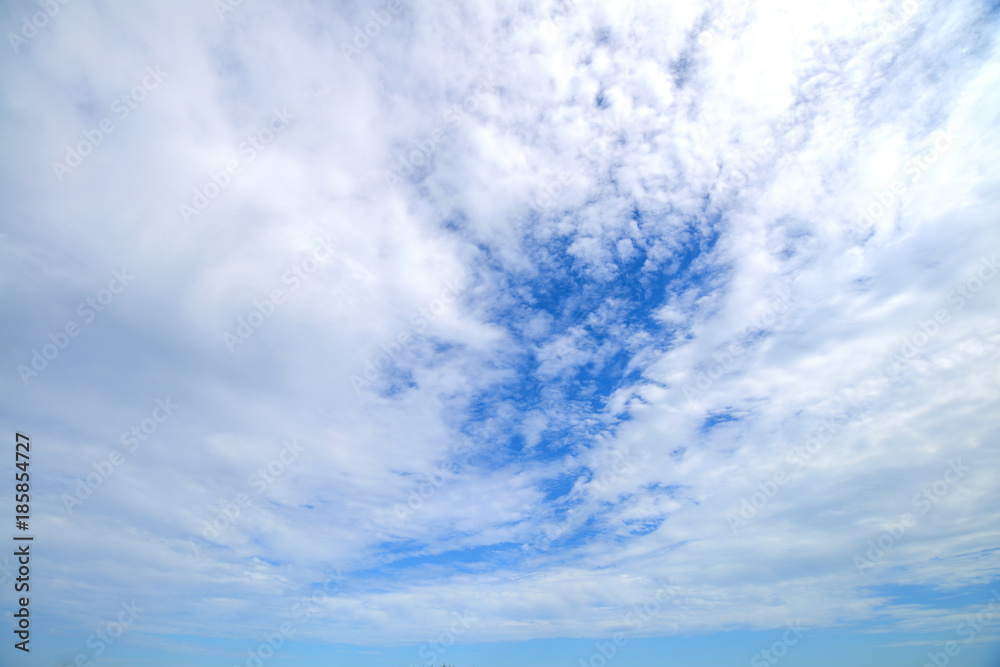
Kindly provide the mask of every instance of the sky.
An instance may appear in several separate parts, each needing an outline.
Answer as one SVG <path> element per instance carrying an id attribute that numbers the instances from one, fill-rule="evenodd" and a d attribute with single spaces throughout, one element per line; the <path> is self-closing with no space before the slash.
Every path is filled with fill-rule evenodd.
<path id="1" fill-rule="evenodd" d="M 0 422 L 5 540 L 31 535 L 29 604 L 19 602 L 16 540 L 0 551 L 1 665 L 276 665 L 625 667 L 722 666 L 997 667 L 1000 663 L 1000 174 L 999 4 L 979 0 L 804 3 L 789 0 L 452 2 L 10 0 L 2 5 L 0 140 Z M 19 433 L 30 442 L 30 506 L 26 528 L 16 528 L 15 481 Z M 15 647 L 20 608 L 30 609 L 30 652 Z"/>

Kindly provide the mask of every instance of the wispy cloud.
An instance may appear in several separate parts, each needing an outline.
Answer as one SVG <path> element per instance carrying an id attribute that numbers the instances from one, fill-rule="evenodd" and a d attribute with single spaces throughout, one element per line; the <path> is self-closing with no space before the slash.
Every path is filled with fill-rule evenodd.
<path id="1" fill-rule="evenodd" d="M 814 630 L 866 622 L 898 630 L 943 608 L 938 593 L 966 594 L 995 583 L 998 382 L 997 189 L 999 82 L 993 11 L 972 0 L 946 6 L 895 0 L 846 6 L 751 2 L 341 3 L 178 2 L 132 5 L 61 1 L 12 4 L 1 13 L 13 49 L 0 63 L 8 91 L 0 120 L 6 143 L 2 184 L 3 428 L 29 428 L 49 458 L 34 484 L 39 570 L 64 604 L 47 606 L 52 625 L 84 641 L 121 600 L 141 600 L 145 610 L 123 641 L 151 647 L 169 636 L 240 640 L 237 662 L 286 649 L 289 602 L 330 588 L 293 629 L 296 641 L 423 645 L 446 662 L 442 632 L 462 642 L 584 636 L 620 649 L 621 612 L 650 601 L 650 583 L 676 578 L 679 593 L 634 629 L 635 636 L 783 628 L 791 618 Z M 972 471 L 921 514 L 913 496 L 959 460 Z M 867 539 L 885 554 L 860 577 L 853 557 L 866 559 Z M 181 405 L 165 421 L 152 412 L 156 398 Z M 921 591 L 916 601 L 894 598 L 893 585 Z M 279 453 L 291 433 L 303 456 Z M 920 518 L 893 536 L 904 511 Z M 346 583 L 323 589 L 335 569 Z"/>

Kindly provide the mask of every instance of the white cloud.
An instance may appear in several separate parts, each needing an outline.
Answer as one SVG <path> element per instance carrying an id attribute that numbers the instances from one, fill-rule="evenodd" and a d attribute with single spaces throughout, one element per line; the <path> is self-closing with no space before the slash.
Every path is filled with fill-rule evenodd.
<path id="1" fill-rule="evenodd" d="M 878 29 L 899 3 L 844 8 L 752 3 L 702 45 L 697 37 L 729 9 L 689 4 L 409 5 L 349 64 L 339 52 L 367 11 L 302 2 L 273 7 L 247 1 L 219 20 L 207 3 L 126 7 L 76 2 L 0 67 L 10 90 L 0 124 L 8 149 L 3 166 L 7 210 L 2 269 L 7 430 L 29 423 L 50 454 L 39 477 L 35 524 L 52 548 L 42 561 L 68 627 L 87 627 L 86 609 L 113 608 L 126 590 L 143 601 L 148 632 L 243 636 L 245 626 L 269 629 L 329 566 L 355 574 L 302 634 L 329 641 L 419 642 L 466 609 L 477 614 L 469 639 L 498 640 L 606 634 L 621 617 L 606 610 L 643 602 L 665 577 L 677 576 L 683 591 L 643 633 L 777 627 L 798 616 L 814 626 L 885 617 L 902 628 L 949 627 L 922 608 L 890 607 L 873 583 L 957 588 L 992 581 L 998 572 L 987 556 L 998 518 L 990 483 L 1000 462 L 995 454 L 999 279 L 957 305 L 948 295 L 1000 249 L 993 169 L 997 142 L 996 56 L 972 2 L 941 9 L 926 5 L 891 32 Z M 122 264 L 138 276 L 126 294 L 27 387 L 14 371 Z M 69 517 L 58 499 L 167 393 L 185 407 Z M 851 561 L 955 457 L 974 470 L 868 573 L 860 576 Z M 151 65 L 170 76 L 61 183 L 51 167 Z M 958 137 L 894 198 L 869 231 L 856 218 L 949 127 Z M 288 292 L 286 303 L 232 354 L 221 338 L 275 288 Z M 211 546 L 195 554 L 186 541 L 241 491 L 255 501 Z M 895 375 L 885 375 L 886 357 L 942 308 L 951 318 Z M 233 158 L 242 169 L 202 213 L 184 223 L 177 209 Z M 294 436 L 307 451 L 259 495 L 247 481 Z M 735 535 L 726 517 L 780 469 L 790 478 Z M 337 239 L 336 253 L 294 291 L 284 276 L 327 236 Z M 266 125 L 275 107 L 289 109 L 295 120 L 250 161 L 239 145 Z M 785 458 L 832 416 L 846 423 L 803 467 Z M 402 332 L 411 336 L 360 395 L 351 383 Z M 383 175 L 429 138 L 425 164 L 391 188 Z M 603 483 L 600 479 L 624 448 L 640 462 Z M 527 557 L 521 549 L 569 518 L 568 528 Z M 417 492 L 422 501 L 402 523 L 392 508 Z M 421 477 L 437 468 L 449 474 L 423 498 Z M 443 289 L 460 275 L 457 298 L 434 313 Z M 516 433 L 525 450 L 507 449 Z"/>

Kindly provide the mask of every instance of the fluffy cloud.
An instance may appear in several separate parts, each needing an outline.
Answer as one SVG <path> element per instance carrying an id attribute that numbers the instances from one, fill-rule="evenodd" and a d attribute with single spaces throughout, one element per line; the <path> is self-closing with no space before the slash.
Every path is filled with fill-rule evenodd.
<path id="1" fill-rule="evenodd" d="M 134 597 L 148 609 L 138 623 L 150 633 L 243 637 L 293 617 L 292 603 L 339 568 L 344 578 L 301 634 L 331 642 L 421 642 L 467 611 L 477 617 L 463 637 L 474 640 L 601 635 L 622 628 L 616 609 L 644 603 L 671 577 L 676 597 L 642 627 L 643 634 L 780 627 L 791 617 L 826 627 L 866 618 L 904 628 L 953 626 L 930 602 L 897 606 L 881 586 L 904 585 L 956 592 L 994 580 L 995 501 L 999 278 L 994 172 L 998 72 L 989 16 L 979 4 L 863 3 L 851 9 L 786 3 L 578 3 L 404 4 L 379 23 L 387 6 L 290 2 L 274 7 L 247 0 L 218 15 L 209 2 L 135 6 L 72 2 L 4 59 L 3 256 L 5 430 L 29 428 L 39 444 L 34 527 L 51 547 L 42 555 L 54 622 L 89 633 L 87 619 Z M 132 452 L 121 441 L 167 395 L 181 406 Z M 115 450 L 126 460 L 69 514 L 64 499 Z M 125 267 L 135 281 L 87 321 L 77 307 Z M 81 332 L 25 382 L 18 371 L 72 320 Z M 906 512 L 914 519 L 876 560 L 866 553 Z M 954 460 L 969 468 L 940 495 L 933 491 Z M 3 21 L 16 32 L 24 9 L 11 5 Z M 69 174 L 54 168 L 79 153 Z M 148 67 L 166 73 L 153 89 Z M 303 451 L 281 456 L 292 438 Z"/>

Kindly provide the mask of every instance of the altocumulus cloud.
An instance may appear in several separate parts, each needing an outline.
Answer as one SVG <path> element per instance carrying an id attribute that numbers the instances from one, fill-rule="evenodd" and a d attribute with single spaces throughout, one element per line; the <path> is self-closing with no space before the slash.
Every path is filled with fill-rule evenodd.
<path id="1" fill-rule="evenodd" d="M 621 617 L 669 579 L 682 592 L 644 620 L 638 635 L 784 629 L 793 621 L 811 630 L 793 650 L 802 653 L 820 630 L 847 623 L 951 633 L 955 616 L 939 601 L 998 579 L 995 555 L 1000 281 L 976 277 L 1000 250 L 1000 193 L 996 173 L 1000 100 L 995 14 L 981 2 L 736 3 L 632 2 L 445 3 L 195 2 L 108 3 L 58 2 L 29 39 L 33 3 L 9 3 L 0 13 L 17 46 L 4 57 L 2 290 L 3 432 L 26 429 L 44 451 L 33 468 L 33 529 L 46 546 L 34 559 L 46 582 L 37 597 L 39 619 L 79 639 L 133 598 L 146 610 L 108 654 L 131 647 L 197 652 L 198 637 L 241 640 L 249 650 L 290 621 L 288 609 L 337 569 L 344 579 L 296 629 L 296 641 L 421 645 L 463 619 L 461 642 L 581 636 L 602 641 L 628 630 Z M 954 459 L 970 469 L 862 577 L 853 562 Z M 253 506 L 195 554 L 188 541 L 292 438 L 303 452 L 253 498 Z M 152 63 L 170 76 L 59 180 L 51 167 L 110 117 L 108 104 L 144 80 Z M 126 457 L 116 443 L 165 395 L 183 406 Z M 291 294 L 285 276 L 329 238 L 338 241 Z M 62 500 L 95 473 L 102 485 L 69 515 Z M 129 287 L 105 305 L 99 292 L 125 266 Z M 734 531 L 730 517 L 765 487 L 766 496 Z M 887 592 L 900 585 L 925 594 L 901 602 Z M 93 297 L 103 309 L 87 320 L 76 309 Z M 831 421 L 838 427 L 815 448 L 807 442 Z M 418 165 L 399 160 L 427 143 Z M 451 301 L 413 323 L 445 293 Z"/>

